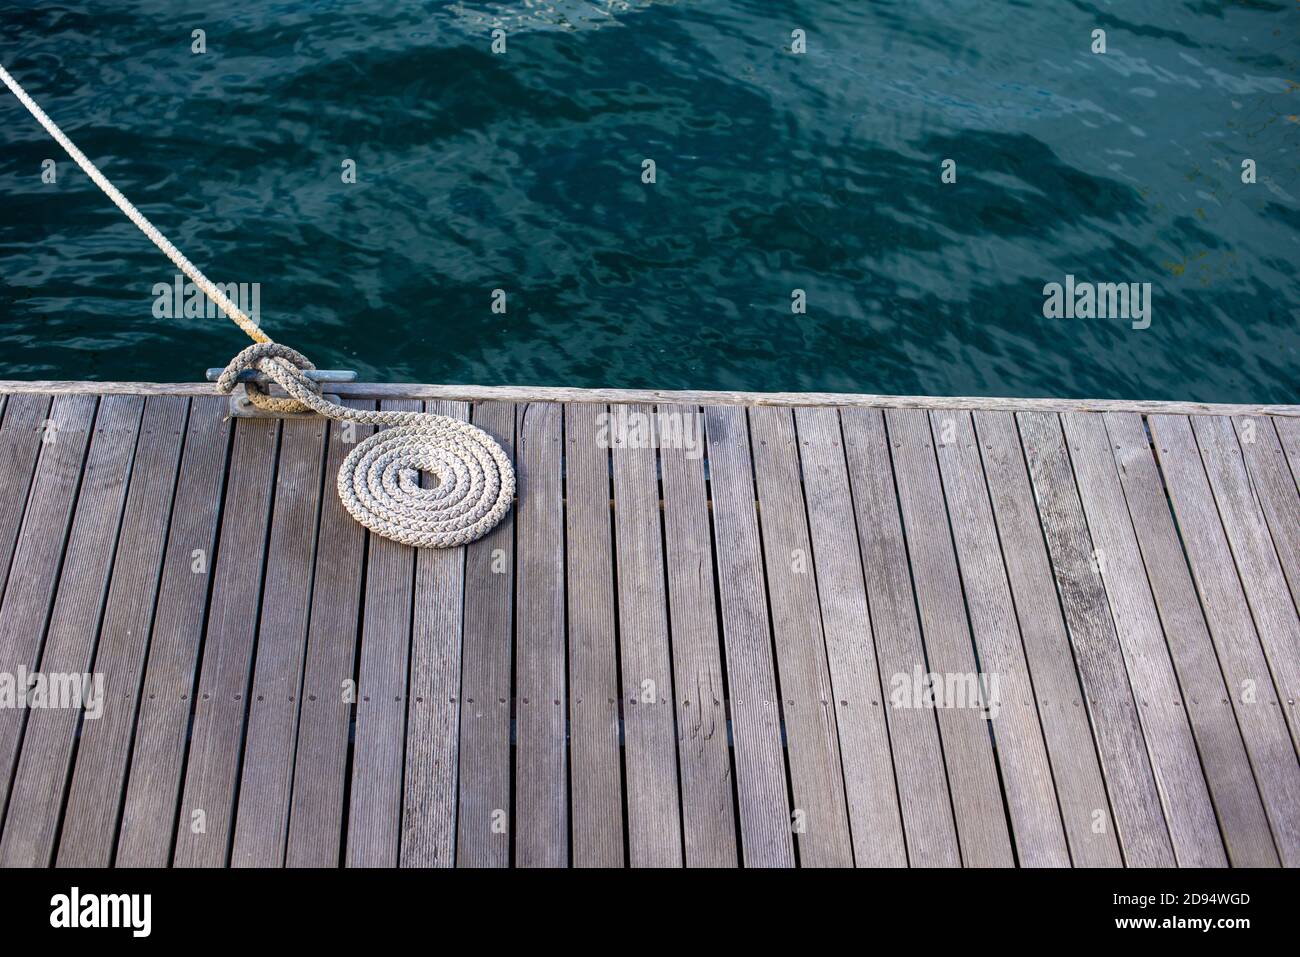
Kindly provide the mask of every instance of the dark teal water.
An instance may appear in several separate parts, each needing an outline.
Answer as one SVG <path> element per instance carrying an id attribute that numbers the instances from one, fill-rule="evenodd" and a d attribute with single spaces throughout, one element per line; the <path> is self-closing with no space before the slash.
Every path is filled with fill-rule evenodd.
<path id="1" fill-rule="evenodd" d="M 260 282 L 261 321 L 271 334 L 327 365 L 390 381 L 1296 402 L 1300 343 L 1300 5 L 1294 1 L 1113 3 L 962 0 L 441 4 L 402 2 L 0 3 L 0 59 L 139 207 L 217 282 Z M 176 273 L 5 92 L 0 93 L 0 377 L 193 380 L 247 343 L 225 318 L 156 319 L 153 287 Z M 1124 319 L 1044 319 L 1043 286 L 1069 274 L 1086 281 L 1152 283 L 1151 328 L 1137 331 Z M 41 183 L 41 161 L 57 157 L 57 183 Z M 790 52 L 792 29 L 807 31 L 807 54 Z M 506 29 L 506 53 L 490 52 L 492 28 Z M 940 163 L 956 160 L 957 183 L 940 183 Z M 208 53 L 191 53 L 193 29 L 206 30 Z M 807 314 L 791 313 L 794 288 L 806 290 Z M 357 183 L 341 182 L 341 162 L 356 160 Z M 1090 52 L 1095 28 L 1106 30 L 1107 53 Z M 1257 183 L 1240 180 L 1245 158 L 1257 162 Z M 492 290 L 506 291 L 506 314 L 492 312 Z M 645 158 L 657 163 L 657 183 L 641 182 Z"/>

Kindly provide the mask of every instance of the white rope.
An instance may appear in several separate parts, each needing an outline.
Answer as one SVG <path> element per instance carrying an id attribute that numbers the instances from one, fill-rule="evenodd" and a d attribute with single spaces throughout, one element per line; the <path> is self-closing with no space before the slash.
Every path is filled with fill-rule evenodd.
<path id="1" fill-rule="evenodd" d="M 244 384 L 251 403 L 272 412 L 288 413 L 311 410 L 329 418 L 390 427 L 361 442 L 346 458 L 338 475 L 338 489 L 343 505 L 358 522 L 383 537 L 418 547 L 454 547 L 477 539 L 492 529 L 512 505 L 516 480 L 510 458 L 490 435 L 467 422 L 433 413 L 355 410 L 323 399 L 318 385 L 301 371 L 314 367 L 303 355 L 272 340 L 138 211 L 27 94 L 2 65 L 0 78 L 34 117 L 115 204 L 226 315 L 256 342 L 230 361 L 217 384 L 218 391 L 231 393 L 244 369 L 259 369 L 283 388 L 289 398 L 271 396 L 251 383 Z M 431 488 L 420 487 L 419 471 L 432 474 L 437 484 Z"/>

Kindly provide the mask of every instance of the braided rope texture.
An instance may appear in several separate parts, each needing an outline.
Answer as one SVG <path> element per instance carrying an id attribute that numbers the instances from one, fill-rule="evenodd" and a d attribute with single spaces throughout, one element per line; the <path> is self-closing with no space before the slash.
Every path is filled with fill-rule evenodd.
<path id="1" fill-rule="evenodd" d="M 274 342 L 191 262 L 105 177 L 34 101 L 2 65 L 0 80 L 120 210 L 255 343 L 231 360 L 216 383 L 219 392 L 231 394 L 242 371 L 255 368 L 283 387 L 288 397 L 273 396 L 252 383 L 243 383 L 250 403 L 275 415 L 311 411 L 328 418 L 387 427 L 363 441 L 348 455 L 338 473 L 338 493 L 345 508 L 361 524 L 380 536 L 411 546 L 443 548 L 463 545 L 482 537 L 497 524 L 512 505 L 516 489 L 513 465 L 497 441 L 470 423 L 432 413 L 351 409 L 324 399 L 318 384 L 301 372 L 316 367 L 298 351 Z M 437 483 L 428 489 L 421 485 L 420 472 L 431 474 Z"/>
<path id="2" fill-rule="evenodd" d="M 314 367 L 303 355 L 282 344 L 270 342 L 251 345 L 234 358 L 217 381 L 218 391 L 228 394 L 236 387 L 238 375 L 246 369 L 260 370 L 284 389 L 289 398 L 271 396 L 244 382 L 247 397 L 257 407 L 282 414 L 310 410 L 329 418 L 387 427 L 356 445 L 339 468 L 337 487 L 342 504 L 359 523 L 379 535 L 414 547 L 455 547 L 476 540 L 494 528 L 514 502 L 515 474 L 511 461 L 493 437 L 469 423 L 433 413 L 398 411 L 372 411 L 347 408 L 323 399 L 319 385 L 301 372 Z M 422 488 L 419 473 L 430 473 L 437 481 L 433 488 Z"/>

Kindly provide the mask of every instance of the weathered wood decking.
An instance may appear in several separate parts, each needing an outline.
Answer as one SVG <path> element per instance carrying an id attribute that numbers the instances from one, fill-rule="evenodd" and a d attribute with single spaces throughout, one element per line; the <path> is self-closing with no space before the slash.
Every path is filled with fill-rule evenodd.
<path id="1" fill-rule="evenodd" d="M 0 673 L 102 673 L 105 698 L 99 719 L 68 709 L 0 707 L 0 865 L 320 865 L 1261 865 L 1300 865 L 1300 492 L 1300 410 L 1071 403 L 890 399 L 751 398 L 565 391 L 539 403 L 516 391 L 454 390 L 348 386 L 349 402 L 466 416 L 501 439 L 518 464 L 520 501 L 501 526 L 467 549 L 419 552 L 369 535 L 346 516 L 331 487 L 347 446 L 339 428 L 317 421 L 233 420 L 209 388 L 0 383 Z M 634 410 L 701 414 L 705 447 L 606 448 L 600 433 L 609 402 L 649 401 Z M 976 707 L 895 707 L 925 672 L 997 680 L 991 721 Z"/>

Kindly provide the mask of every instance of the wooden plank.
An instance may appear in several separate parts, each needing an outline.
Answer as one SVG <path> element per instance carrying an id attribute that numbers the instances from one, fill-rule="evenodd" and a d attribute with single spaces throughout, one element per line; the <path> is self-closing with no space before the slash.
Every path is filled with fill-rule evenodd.
<path id="1" fill-rule="evenodd" d="M 744 409 L 710 406 L 705 412 L 719 597 L 730 703 L 737 797 L 743 862 L 749 867 L 792 866 L 795 862 L 782 739 L 781 717 L 774 670 L 755 503 L 749 437 Z"/>
<path id="2" fill-rule="evenodd" d="M 456 854 L 458 867 L 506 867 L 511 861 L 510 818 L 512 809 L 511 722 L 515 516 L 513 508 L 491 532 L 467 546 L 460 744 L 460 772 Z M 509 405 L 486 403 L 472 408 L 472 421 L 499 441 L 506 453 L 514 459 L 515 409 Z"/>
<path id="3" fill-rule="evenodd" d="M 1064 622 L 1014 418 L 1007 412 L 976 412 L 974 420 L 996 526 L 1046 744 L 1072 863 L 1077 866 L 1116 867 L 1123 863 L 1112 827 L 1094 828 L 1096 813 L 1108 820 L 1106 792 Z"/>
<path id="4" fill-rule="evenodd" d="M 566 716 L 565 587 L 562 406 L 532 403 L 517 407 L 517 442 L 518 481 L 521 491 L 517 517 L 516 602 L 520 640 L 516 647 L 515 672 L 516 747 L 514 828 L 516 865 L 524 867 L 562 867 L 568 863 Z"/>
<path id="5" fill-rule="evenodd" d="M 1300 615 L 1290 593 L 1259 501 L 1255 496 L 1229 419 L 1222 417 L 1194 417 L 1191 422 L 1219 512 L 1261 640 L 1293 739 L 1300 749 Z M 1162 429 L 1168 420 L 1160 419 Z"/>
<path id="6" fill-rule="evenodd" d="M 97 696 L 90 670 L 115 553 L 140 426 L 143 399 L 117 395 L 100 403 L 56 596 L 38 666 L 43 675 L 87 675 L 91 683 L 84 691 L 95 697 L 106 692 L 101 684 Z M 63 707 L 29 707 L 0 847 L 0 867 L 50 865 L 66 780 L 83 708 Z M 96 707 L 83 698 L 87 715 Z"/>
<path id="7" fill-rule="evenodd" d="M 1067 866 L 1070 862 L 1062 820 L 1033 688 L 994 518 L 973 420 L 968 412 L 931 412 L 930 420 L 970 624 L 981 672 L 989 677 L 986 713 L 994 740 L 1019 864 L 1032 867 Z M 991 685 L 996 674 L 997 688 Z"/>
<path id="8" fill-rule="evenodd" d="M 1112 447 L 1127 504 L 1166 637 L 1221 828 L 1229 859 L 1234 866 L 1278 866 L 1278 856 L 1260 795 L 1224 679 L 1169 508 L 1162 477 L 1154 460 L 1141 417 L 1131 413 L 1106 413 L 1105 418 L 1106 435 Z M 1288 777 L 1300 783 L 1300 767 L 1293 765 Z"/>
<path id="9" fill-rule="evenodd" d="M 0 596 L 4 593 L 39 454 L 43 446 L 41 440 L 43 425 L 50 417 L 51 396 L 36 394 L 5 396 L 3 418 L 0 422 L 0 487 L 7 491 L 0 499 Z"/>
<path id="10" fill-rule="evenodd" d="M 564 406 L 567 588 L 570 706 L 570 766 L 573 864 L 578 867 L 616 867 L 624 864 L 622 779 L 620 744 L 619 680 L 614 610 L 612 539 L 610 510 L 611 486 L 608 436 L 602 435 L 607 407 L 592 405 Z"/>
<path id="11" fill-rule="evenodd" d="M 1276 430 L 1290 467 L 1293 478 L 1300 488 L 1300 418 L 1275 417 L 1270 420 Z"/>
<path id="12" fill-rule="evenodd" d="M 1226 866 L 1227 861 L 1194 738 L 1118 476 L 1103 418 L 1090 413 L 1072 413 L 1061 416 L 1079 494 L 1093 543 L 1095 560 L 1107 595 L 1156 780 L 1164 806 L 1174 851 L 1181 866 Z"/>
<path id="13" fill-rule="evenodd" d="M 40 427 L 41 448 L 0 611 L 0 671 L 15 675 L 36 670 L 52 606 L 76 499 L 83 478 L 83 465 L 98 403 L 93 397 L 71 396 L 54 399 L 48 421 Z M 19 708 L 0 708 L 0 822 L 4 817 L 27 711 Z"/>
<path id="14" fill-rule="evenodd" d="M 339 469 L 353 447 L 374 432 L 371 426 L 330 422 L 326 448 L 325 483 L 316 551 L 305 664 L 298 723 L 286 858 L 289 867 L 334 867 L 342 862 L 342 839 L 349 766 L 349 742 L 356 697 L 356 644 L 358 638 L 367 531 L 346 512 L 333 486 Z M 376 403 L 366 400 L 348 400 L 344 405 L 373 411 Z"/>
<path id="15" fill-rule="evenodd" d="M 888 410 L 886 416 L 902 514 L 929 671 L 947 682 L 950 676 L 974 676 L 978 674 L 949 524 L 927 416 L 917 410 Z M 988 727 L 977 701 L 974 707 L 936 707 L 963 860 L 966 866 L 1010 866 L 1014 860 Z M 918 702 L 908 702 L 911 707 L 923 706 Z"/>
<path id="16" fill-rule="evenodd" d="M 1300 494 L 1273 421 L 1267 418 L 1238 417 L 1234 422 L 1239 445 L 1243 455 L 1252 489 L 1264 514 L 1281 567 L 1289 585 L 1293 601 L 1300 607 Z"/>
<path id="17" fill-rule="evenodd" d="M 873 409 L 843 409 L 841 419 L 864 575 L 884 694 L 898 680 L 910 681 L 915 669 L 927 671 L 883 414 Z M 961 856 L 936 714 L 931 710 L 920 708 L 888 708 L 885 712 L 893 754 L 903 756 L 894 762 L 909 861 L 912 866 L 960 866 Z"/>
<path id="18" fill-rule="evenodd" d="M 874 644 L 839 417 L 834 409 L 799 409 L 795 416 L 819 607 L 822 621 L 851 832 L 854 863 L 861 867 L 901 867 L 908 861 L 884 705 L 885 698 Z"/>
<path id="19" fill-rule="evenodd" d="M 1300 829 L 1300 769 L 1297 765 L 1295 747 L 1268 666 L 1195 439 L 1186 418 L 1149 419 L 1157 455 L 1192 574 L 1234 710 L 1283 862 L 1289 864 L 1295 859 L 1297 834 Z"/>
<path id="20" fill-rule="evenodd" d="M 853 853 L 839 749 L 834 702 L 821 619 L 792 412 L 787 409 L 754 409 L 749 413 L 766 581 L 770 605 L 793 799 L 794 832 L 801 866 L 853 866 Z"/>
<path id="21" fill-rule="evenodd" d="M 69 863 L 104 864 L 116 852 L 116 864 L 129 867 L 166 867 L 170 862 L 197 666 L 208 604 L 232 428 L 226 417 L 227 404 L 223 399 L 202 397 L 192 400 L 155 617 L 150 635 L 147 663 L 136 718 L 124 799 L 100 803 L 93 792 L 77 803 L 69 802 L 69 826 L 84 812 L 88 820 L 80 829 L 79 853 L 68 852 Z M 116 843 L 113 836 L 120 805 L 122 817 Z M 116 793 L 116 786 L 110 781 L 101 793 Z M 97 835 L 100 843 L 93 846 L 87 836 Z M 80 793 L 74 776 L 73 798 Z M 121 755 L 124 773 L 127 756 Z"/>
<path id="22" fill-rule="evenodd" d="M 131 733 L 133 729 L 148 638 L 152 626 L 190 400 L 180 397 L 154 396 L 146 401 L 105 612 L 91 671 L 103 677 L 104 701 L 99 718 L 82 721 L 60 835 L 57 860 L 61 866 L 105 866 L 109 865 Z M 58 806 L 44 797 L 34 801 L 48 813 L 58 812 Z M 48 860 L 53 848 L 41 845 L 37 856 Z M 29 724 L 27 748 L 32 747 L 32 730 Z M 58 783 L 61 789 L 66 768 L 61 768 Z M 42 746 L 53 752 L 55 745 L 49 742 Z"/>
<path id="23" fill-rule="evenodd" d="M 643 429 L 624 437 L 619 427 L 619 440 L 611 442 L 617 572 L 619 650 L 622 676 L 629 860 L 633 867 L 680 867 L 683 861 L 671 656 L 668 627 L 654 434 Z M 653 421 L 654 413 L 650 406 L 612 407 L 611 413 L 618 421 L 633 423 Z"/>
<path id="24" fill-rule="evenodd" d="M 258 618 L 279 433 L 278 421 L 237 420 L 219 546 L 213 565 L 213 585 L 205 637 L 173 857 L 174 866 L 226 867 L 228 860 Z"/>
<path id="25" fill-rule="evenodd" d="M 720 644 L 708 497 L 704 464 L 704 418 L 698 407 L 660 406 L 658 412 L 677 417 L 683 442 L 660 442 L 660 460 L 668 599 L 677 725 L 677 747 L 682 793 L 682 825 L 687 867 L 735 867 L 738 861 L 731 759 Z"/>
<path id="26" fill-rule="evenodd" d="M 322 486 L 322 470 L 327 422 L 323 418 L 284 420 L 275 486 L 264 589 L 266 597 L 261 614 L 231 860 L 232 867 L 279 867 L 285 860 L 298 716 L 312 588 L 312 578 Z M 333 480 L 327 494 L 334 494 Z"/>
<path id="27" fill-rule="evenodd" d="M 1128 866 L 1174 866 L 1175 859 L 1141 726 L 1103 584 L 1095 562 L 1094 551 L 1058 418 L 1051 413 L 1020 413 L 1017 417 L 1037 505 L 1053 568 L 1089 715 L 1093 726 L 1110 799 L 1110 813 Z M 1098 826 L 1109 826 L 1108 817 L 1100 807 L 1093 812 Z"/>
<path id="28" fill-rule="evenodd" d="M 417 550 L 407 727 L 400 862 L 403 867 L 449 867 L 454 865 L 458 776 L 459 721 L 464 589 L 465 547 Z M 426 402 L 424 411 L 468 421 L 469 409 L 464 403 Z"/>
<path id="29" fill-rule="evenodd" d="M 582 389 L 567 387 L 503 386 L 341 382 L 330 384 L 330 391 L 345 397 L 376 398 L 406 398 L 478 402 L 533 402 L 618 404 L 657 403 L 722 406 L 818 406 L 871 408 L 960 409 L 995 411 L 1128 411 L 1175 414 L 1254 415 L 1300 417 L 1300 405 L 1228 404 L 1142 400 L 913 396 L 842 393 L 758 392 L 643 389 Z M 0 380 L 0 393 L 99 394 L 153 394 L 216 395 L 214 383 L 162 383 L 43 380 L 30 381 Z"/>
<path id="30" fill-rule="evenodd" d="M 400 859 L 402 791 L 416 548 L 370 534 L 366 567 L 347 837 L 346 865 L 350 867 L 395 867 Z M 423 404 L 415 400 L 386 400 L 379 406 L 386 411 L 420 411 Z"/>

